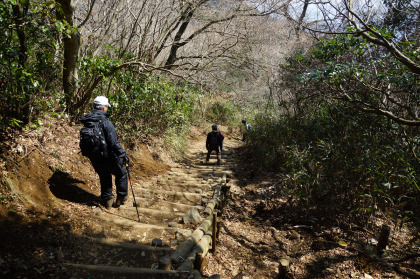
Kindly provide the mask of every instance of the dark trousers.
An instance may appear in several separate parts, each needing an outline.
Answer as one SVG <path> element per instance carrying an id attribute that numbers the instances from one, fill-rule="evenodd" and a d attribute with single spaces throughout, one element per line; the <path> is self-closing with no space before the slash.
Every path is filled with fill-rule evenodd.
<path id="1" fill-rule="evenodd" d="M 113 197 L 112 186 L 112 175 L 116 176 L 115 177 L 115 181 L 117 196 L 126 196 L 127 194 L 128 183 L 127 182 L 127 171 L 123 163 L 121 158 L 106 158 L 102 159 L 91 159 L 91 163 L 95 170 L 98 174 L 100 179 L 101 189 L 101 199 L 105 200 L 109 200 Z"/>
<path id="2" fill-rule="evenodd" d="M 208 162 L 210 158 L 210 155 L 212 151 L 216 151 L 217 159 L 217 164 L 220 164 L 221 162 L 221 152 L 219 151 L 219 147 L 215 148 L 209 148 L 208 151 L 206 159 L 206 162 Z"/>

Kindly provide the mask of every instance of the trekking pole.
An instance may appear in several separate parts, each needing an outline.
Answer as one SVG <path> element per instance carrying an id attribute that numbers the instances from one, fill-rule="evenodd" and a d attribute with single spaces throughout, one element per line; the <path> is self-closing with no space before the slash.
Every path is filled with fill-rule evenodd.
<path id="1" fill-rule="evenodd" d="M 129 166 L 130 165 L 126 164 L 126 167 L 129 180 L 132 193 L 134 201 L 134 203 L 136 210 L 138 218 L 139 223 L 140 222 L 140 218 L 138 208 L 136 202 L 136 200 L 133 189 L 131 178 L 129 170 Z"/>

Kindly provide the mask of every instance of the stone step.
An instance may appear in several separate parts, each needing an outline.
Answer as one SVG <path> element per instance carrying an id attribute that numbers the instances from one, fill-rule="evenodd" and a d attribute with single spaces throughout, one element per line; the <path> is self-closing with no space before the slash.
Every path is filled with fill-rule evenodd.
<path id="1" fill-rule="evenodd" d="M 138 207 L 136 211 L 136 207 L 130 207 L 123 205 L 118 209 L 118 213 L 115 214 L 130 219 L 138 220 L 137 210 L 139 214 L 141 222 L 145 224 L 151 224 L 164 226 L 169 224 L 170 222 L 174 222 L 178 223 L 186 213 L 178 212 L 163 211 L 145 208 Z"/>
<path id="2" fill-rule="evenodd" d="M 189 173 L 188 176 L 176 176 L 170 175 L 162 176 L 157 179 L 157 182 L 162 181 L 176 181 L 178 182 L 193 183 L 200 179 L 199 178 L 192 176 Z"/>
<path id="3" fill-rule="evenodd" d="M 160 247 L 144 244 L 137 244 L 128 242 L 114 241 L 110 239 L 82 236 L 78 236 L 80 243 L 84 246 L 79 249 L 80 253 L 89 253 L 90 256 L 82 259 L 73 254 L 64 254 L 64 260 L 70 262 L 78 264 L 109 265 L 113 265 L 138 268 L 151 268 L 152 265 L 158 262 L 163 257 L 171 255 L 175 250 L 168 247 Z"/>
<path id="4" fill-rule="evenodd" d="M 201 205 L 201 201 L 204 195 L 200 194 L 187 192 L 162 190 L 154 189 L 141 188 L 136 190 L 138 191 L 136 192 L 141 192 L 141 195 L 137 194 L 136 195 L 136 196 L 153 199 L 169 201 L 173 202 L 190 204 Z"/>
<path id="5" fill-rule="evenodd" d="M 174 251 L 173 250 L 172 248 L 164 247 L 157 247 L 149 245 L 131 243 L 118 241 L 114 241 L 109 239 L 103 238 L 98 238 L 86 236 L 84 236 L 83 235 L 79 237 L 85 238 L 95 243 L 113 247 L 124 249 L 130 249 L 139 251 L 160 252 L 167 254 Z"/>
<path id="6" fill-rule="evenodd" d="M 209 184 L 213 181 L 205 181 L 201 180 L 200 182 L 192 184 L 186 184 L 178 182 L 166 181 L 162 182 L 152 188 L 160 190 L 173 191 L 186 192 L 200 194 L 206 191 L 211 191 L 213 187 Z"/>
<path id="7" fill-rule="evenodd" d="M 188 179 L 186 179 L 182 177 L 174 177 L 171 179 L 166 179 L 166 177 L 162 177 L 160 180 L 170 180 L 179 181 L 190 182 L 188 181 L 195 182 L 196 180 L 200 180 L 203 176 L 205 174 L 209 175 L 210 174 L 214 171 L 212 170 L 211 170 L 207 172 L 200 169 L 190 169 L 188 170 L 184 170 L 186 171 L 188 175 Z M 157 180 L 159 181 L 159 179 Z"/>
<path id="8" fill-rule="evenodd" d="M 228 176 L 233 176 L 233 170 L 234 168 L 223 166 L 211 167 L 203 165 L 200 165 L 196 168 L 202 172 L 202 174 L 212 174 L 213 178 L 222 177 L 224 174 Z"/>
<path id="9" fill-rule="evenodd" d="M 204 171 L 217 171 L 221 169 L 223 169 L 223 165 L 221 166 L 216 166 L 212 164 L 213 165 L 197 162 L 193 165 L 193 167 L 194 169 Z"/>
<path id="10" fill-rule="evenodd" d="M 169 176 L 170 177 L 172 178 L 168 179 L 167 178 L 168 176 L 164 176 L 161 177 L 157 180 L 166 180 L 183 181 L 187 182 L 188 181 L 194 181 L 203 177 L 203 175 L 210 175 L 216 172 L 221 170 L 225 171 L 227 169 L 225 168 L 220 168 L 219 166 L 215 167 L 208 166 L 204 168 L 200 166 L 199 168 L 194 168 L 186 169 L 187 175 L 188 173 L 188 178 L 186 178 L 179 176 Z"/>
<path id="11" fill-rule="evenodd" d="M 139 223 L 137 219 L 130 219 L 114 214 L 111 215 L 114 217 L 108 217 L 104 215 L 98 214 L 100 215 L 95 215 L 95 217 L 104 221 L 111 222 L 123 226 L 131 227 L 139 231 L 152 230 L 164 230 L 173 231 L 176 229 L 172 228 L 168 228 L 167 226 L 148 224 L 145 224 L 140 221 Z"/>
<path id="12" fill-rule="evenodd" d="M 194 208 L 197 205 L 189 205 L 180 203 L 161 200 L 155 200 L 147 198 L 136 197 L 136 203 L 138 207 L 142 208 L 155 209 L 155 210 L 168 211 L 179 212 L 184 213 Z"/>
<path id="13" fill-rule="evenodd" d="M 103 214 L 98 214 L 94 216 L 104 222 L 113 223 L 118 225 L 127 229 L 127 236 L 128 236 L 137 243 L 144 244 L 151 244 L 153 239 L 158 238 L 162 240 L 164 245 L 169 246 L 171 241 L 175 239 L 175 234 L 179 228 L 171 227 L 167 225 L 158 225 L 141 223 L 142 219 L 141 218 L 139 223 L 136 215 L 132 220 L 118 215 L 107 212 Z"/>
<path id="14" fill-rule="evenodd" d="M 184 186 L 200 186 L 207 183 L 203 183 L 207 181 L 208 182 L 210 178 L 213 181 L 211 182 L 216 182 L 220 179 L 218 177 L 214 178 L 210 175 L 212 174 L 207 174 L 203 173 L 193 181 L 175 180 L 169 180 L 161 179 L 155 183 L 157 184 L 155 185 L 165 185 Z M 148 187 L 144 187 L 142 188 L 146 188 Z"/>
<path id="15" fill-rule="evenodd" d="M 212 173 L 206 173 L 204 172 L 200 174 L 192 181 L 185 181 L 181 179 L 171 180 L 164 179 L 160 179 L 153 185 L 172 185 L 178 187 L 202 187 L 203 183 L 205 185 L 211 182 L 213 183 L 220 182 L 220 178 L 218 177 L 213 177 Z M 153 188 L 151 187 L 142 187 L 145 188 Z"/>
<path id="16" fill-rule="evenodd" d="M 221 185 L 223 176 L 233 177 L 233 154 L 230 146 L 225 145 L 226 152 L 222 153 L 222 166 L 216 166 L 216 154 L 212 152 L 209 164 L 199 163 L 205 161 L 207 151 L 191 153 L 185 158 L 189 161 L 189 165 L 181 164 L 171 168 L 169 172 L 147 182 L 134 184 L 135 200 L 136 209 L 134 205 L 134 197 L 130 195 L 128 201 L 120 207 L 102 211 L 98 208 L 94 209 L 94 216 L 100 219 L 103 224 L 102 230 L 107 239 L 92 238 L 87 247 L 98 247 L 92 250 L 92 261 L 78 262 L 77 257 L 72 257 L 70 261 L 64 264 L 70 269 L 84 270 L 84 278 L 139 278 L 202 278 L 197 270 L 189 272 L 169 271 L 157 269 L 160 258 L 175 255 L 180 247 L 185 247 L 188 239 L 201 229 L 182 224 L 182 217 L 195 207 L 203 214 L 203 204 L 212 198 L 215 186 Z M 162 243 L 163 247 L 156 247 L 151 245 L 157 240 Z M 117 236 L 114 223 L 120 227 L 121 231 Z M 110 239 L 124 239 L 129 242 L 114 241 Z M 172 261 L 172 269 L 177 268 Z"/>

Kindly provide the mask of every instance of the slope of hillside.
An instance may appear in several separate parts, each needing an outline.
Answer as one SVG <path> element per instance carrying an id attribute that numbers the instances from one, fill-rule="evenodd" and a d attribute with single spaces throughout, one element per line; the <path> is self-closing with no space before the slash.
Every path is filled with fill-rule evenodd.
<path id="1" fill-rule="evenodd" d="M 0 167 L 2 175 L 0 217 L 0 263 L 2 276 L 16 278 L 27 276 L 45 278 L 46 274 L 59 278 L 65 278 L 67 275 L 60 265 L 62 252 L 68 253 L 82 257 L 89 257 L 89 248 L 93 248 L 82 236 L 96 236 L 119 235 L 119 225 L 104 226 L 100 220 L 93 221 L 90 217 L 93 213 L 92 209 L 99 206 L 100 187 L 98 178 L 90 164 L 89 160 L 80 154 L 78 144 L 80 125 L 69 126 L 65 120 L 54 119 L 46 117 L 42 121 L 42 125 L 33 130 L 20 133 L 10 131 L 2 136 L 1 150 L 2 158 Z M 146 146 L 142 146 L 137 150 L 129 152 L 132 166 L 131 172 L 132 180 L 141 183 L 156 175 L 167 171 L 170 166 L 159 160 L 155 160 L 158 156 L 150 152 Z M 65 247 L 71 250 L 63 251 Z M 74 247 L 72 252 L 70 246 Z"/>
<path id="2" fill-rule="evenodd" d="M 20 132 L 7 131 L 1 135 L 0 235 L 0 278 L 86 278 L 83 273 L 78 274 L 62 263 L 69 262 L 99 264 L 103 262 L 123 267 L 134 265 L 151 266 L 171 247 L 164 245 L 158 254 L 151 255 L 123 250 L 114 243 L 125 246 L 139 242 L 122 225 L 91 217 L 99 211 L 99 182 L 88 160 L 79 154 L 78 142 L 80 125 L 68 126 L 67 121 L 45 117 L 36 129 Z M 223 156 L 223 160 L 228 161 L 232 172 L 230 198 L 224 211 L 220 237 L 217 253 L 207 255 L 208 264 L 203 267 L 202 273 L 205 278 L 218 273 L 222 278 L 272 278 L 277 277 L 280 259 L 289 260 L 290 268 L 285 278 L 418 278 L 420 271 L 417 251 L 408 247 L 418 247 L 419 239 L 407 226 L 399 228 L 384 216 L 372 218 L 371 227 L 361 229 L 347 222 L 346 216 L 331 216 L 314 208 L 303 208 L 294 197 L 283 197 L 271 196 L 269 191 L 276 182 L 276 175 L 271 173 L 255 173 L 251 158 L 243 148 L 239 139 L 233 134 L 226 133 L 225 146 L 232 157 Z M 156 183 L 159 177 L 165 177 L 188 166 L 186 162 L 177 163 L 160 159 L 165 155 L 160 151 L 153 151 L 150 147 L 140 146 L 136 151 L 130 151 L 132 180 L 134 184 Z M 370 245 L 384 223 L 392 228 L 390 240 L 384 259 L 375 258 L 367 252 L 375 248 Z M 204 140 L 206 132 L 195 129 L 190 137 L 189 154 L 191 163 L 200 165 L 204 155 Z M 414 257 L 397 263 L 391 260 L 402 259 L 411 253 Z M 349 244 L 347 249 L 337 244 L 341 240 Z M 114 209 L 106 214 L 117 217 Z M 192 172 L 186 167 L 185 175 Z M 100 244 L 92 239 L 103 240 Z M 112 246 L 106 241 L 114 241 Z"/>

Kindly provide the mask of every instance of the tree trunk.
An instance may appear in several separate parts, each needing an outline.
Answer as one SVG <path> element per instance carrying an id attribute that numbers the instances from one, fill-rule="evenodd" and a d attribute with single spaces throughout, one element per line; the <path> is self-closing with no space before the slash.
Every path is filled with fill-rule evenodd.
<path id="1" fill-rule="evenodd" d="M 194 11 L 190 11 L 185 17 L 186 18 L 182 17 L 183 22 L 177 32 L 175 36 L 175 41 L 173 45 L 171 46 L 170 53 L 167 60 L 165 65 L 167 66 L 172 64 L 177 61 L 177 52 L 179 48 L 186 44 L 180 42 L 183 34 L 184 34 L 187 28 L 194 13 Z"/>
<path id="2" fill-rule="evenodd" d="M 14 15 L 14 19 L 16 26 L 16 31 L 19 41 L 19 72 L 17 78 L 17 92 L 16 98 L 20 99 L 21 96 L 24 96 L 22 101 L 17 102 L 17 106 L 15 111 L 16 117 L 20 117 L 23 121 L 23 124 L 27 124 L 30 120 L 30 106 L 31 96 L 30 92 L 25 91 L 26 84 L 25 79 L 27 79 L 23 77 L 23 71 L 26 71 L 27 65 L 28 54 L 27 53 L 27 42 L 25 30 L 24 18 L 29 8 L 29 1 L 21 1 L 22 9 L 19 4 L 17 4 L 12 6 L 13 11 Z"/>
<path id="3" fill-rule="evenodd" d="M 57 0 L 61 7 L 58 11 L 57 16 L 58 19 L 63 20 L 67 22 L 70 28 L 72 28 L 71 32 L 64 34 L 63 43 L 64 52 L 63 71 L 63 79 L 62 77 L 63 88 L 66 100 L 67 110 L 68 113 L 73 114 L 75 109 L 74 104 L 76 104 L 79 98 L 78 93 L 78 61 L 80 45 L 80 35 L 78 31 L 73 30 L 73 22 L 74 4 L 72 0 Z"/>
<path id="4" fill-rule="evenodd" d="M 299 41 L 300 39 L 300 34 L 301 26 L 306 15 L 308 6 L 309 6 L 309 0 L 304 0 L 304 5 L 302 11 L 302 12 L 299 18 L 297 27 L 296 28 L 296 35 Z"/>

